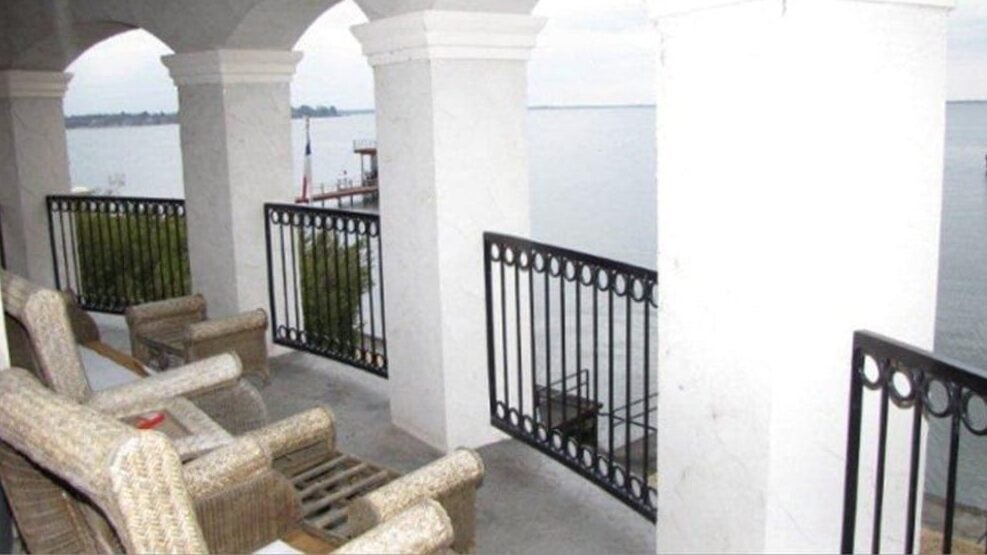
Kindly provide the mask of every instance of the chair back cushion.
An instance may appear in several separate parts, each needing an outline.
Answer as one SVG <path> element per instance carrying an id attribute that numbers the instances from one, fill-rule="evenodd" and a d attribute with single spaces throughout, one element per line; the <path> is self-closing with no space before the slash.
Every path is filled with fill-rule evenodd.
<path id="1" fill-rule="evenodd" d="M 31 369 L 53 390 L 76 401 L 85 400 L 91 393 L 76 343 L 71 322 L 68 315 L 65 295 L 57 291 L 40 287 L 10 272 L 0 270 L 4 312 L 15 325 L 11 325 L 9 335 L 11 350 L 17 362 L 24 362 L 28 348 L 31 355 Z"/>

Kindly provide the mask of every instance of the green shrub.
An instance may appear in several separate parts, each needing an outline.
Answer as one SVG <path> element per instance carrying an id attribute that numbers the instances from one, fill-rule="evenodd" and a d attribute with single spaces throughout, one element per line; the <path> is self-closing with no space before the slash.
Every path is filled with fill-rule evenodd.
<path id="1" fill-rule="evenodd" d="M 343 237 L 332 230 L 298 231 L 300 249 L 299 268 L 302 278 L 301 284 L 305 330 L 309 341 L 336 351 L 344 351 L 344 346 L 360 345 L 359 311 L 362 295 L 371 289 L 372 283 L 369 270 L 372 265 L 366 252 L 365 240 L 358 240 L 347 245 Z"/>
<path id="2" fill-rule="evenodd" d="M 185 219 L 154 214 L 106 213 L 81 213 L 75 215 L 75 238 L 77 247 L 80 293 L 86 298 L 103 303 L 129 305 L 190 294 L 191 280 L 189 266 Z"/>

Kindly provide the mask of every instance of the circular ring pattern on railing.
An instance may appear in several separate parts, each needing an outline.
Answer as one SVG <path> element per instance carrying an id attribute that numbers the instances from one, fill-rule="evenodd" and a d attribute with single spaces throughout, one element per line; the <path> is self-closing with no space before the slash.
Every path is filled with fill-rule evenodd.
<path id="1" fill-rule="evenodd" d="M 563 267 L 563 275 L 564 279 L 570 282 L 576 282 L 580 266 L 577 262 L 570 259 L 565 259 Z"/>
<path id="2" fill-rule="evenodd" d="M 945 382 L 941 379 L 937 377 L 932 377 L 925 381 L 922 388 L 923 402 L 926 411 L 936 417 L 942 418 L 951 415 L 956 409 L 957 404 L 955 387 Z"/>
<path id="3" fill-rule="evenodd" d="M 498 419 L 504 420 L 506 417 L 506 411 L 507 409 L 503 402 L 497 402 L 495 406 L 495 414 Z"/>
<path id="4" fill-rule="evenodd" d="M 612 471 L 612 477 L 611 481 L 616 487 L 621 488 L 625 488 L 627 481 L 627 476 L 626 472 L 622 467 L 618 465 L 614 465 Z"/>
<path id="5" fill-rule="evenodd" d="M 546 262 L 546 258 L 544 254 L 538 251 L 534 251 L 532 259 L 532 264 L 535 271 L 541 273 L 545 272 Z"/>
<path id="6" fill-rule="evenodd" d="M 878 389 L 884 384 L 885 372 L 887 365 L 887 361 L 878 362 L 872 357 L 868 355 L 863 357 L 863 362 L 858 371 L 859 376 L 863 385 L 870 389 Z"/>
<path id="7" fill-rule="evenodd" d="M 369 223 L 368 232 L 369 236 L 374 237 L 378 237 L 380 228 L 379 222 L 374 220 Z"/>
<path id="8" fill-rule="evenodd" d="M 531 257 L 530 252 L 526 249 L 519 249 L 518 256 L 517 260 L 519 269 L 524 270 L 529 270 L 531 262 Z"/>
<path id="9" fill-rule="evenodd" d="M 492 262 L 500 262 L 502 249 L 500 245 L 492 242 L 489 246 L 489 256 Z"/>
<path id="10" fill-rule="evenodd" d="M 519 427 L 521 420 L 521 415 L 516 408 L 511 407 L 508 411 L 508 420 L 510 424 L 514 427 Z"/>
<path id="11" fill-rule="evenodd" d="M 601 268 L 597 268 L 595 283 L 597 289 L 602 292 L 606 292 L 609 291 L 612 284 L 612 279 L 611 272 Z"/>
<path id="12" fill-rule="evenodd" d="M 587 264 L 580 264 L 578 277 L 579 279 L 579 283 L 584 286 L 592 286 L 596 279 L 596 272 L 599 270 L 594 266 Z"/>
<path id="13" fill-rule="evenodd" d="M 502 255 L 502 259 L 504 264 L 508 266 L 512 266 L 515 264 L 516 258 L 514 249 L 510 246 L 505 246 Z"/>
<path id="14" fill-rule="evenodd" d="M 624 297 L 628 291 L 628 277 L 623 274 L 617 274 L 613 280 L 613 289 L 615 294 L 620 297 Z"/>
<path id="15" fill-rule="evenodd" d="M 645 490 L 644 486 L 644 482 L 639 478 L 633 475 L 631 475 L 628 481 L 629 485 L 629 489 L 633 497 L 638 498 L 642 498 Z"/>
<path id="16" fill-rule="evenodd" d="M 972 390 L 968 389 L 962 394 L 961 407 L 961 412 L 963 423 L 970 432 L 978 436 L 983 436 L 987 435 L 987 399 Z"/>
<path id="17" fill-rule="evenodd" d="M 905 408 L 911 406 L 917 398 L 919 388 L 916 379 L 915 373 L 910 369 L 902 367 L 898 364 L 891 365 L 890 376 L 888 381 L 889 389 L 889 395 L 892 400 L 897 406 Z"/>
<path id="18" fill-rule="evenodd" d="M 565 259 L 561 256 L 550 253 L 546 255 L 548 262 L 548 274 L 552 277 L 558 277 L 562 274 L 562 269 Z"/>

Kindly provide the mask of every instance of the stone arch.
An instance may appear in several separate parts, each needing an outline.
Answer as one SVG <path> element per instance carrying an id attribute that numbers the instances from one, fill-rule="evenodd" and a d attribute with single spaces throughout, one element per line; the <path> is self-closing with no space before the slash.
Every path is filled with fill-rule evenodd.
<path id="1" fill-rule="evenodd" d="M 225 46 L 229 48 L 244 48 L 290 50 L 315 20 L 343 0 L 260 0 L 241 19 L 227 40 Z"/>
<path id="2" fill-rule="evenodd" d="M 38 40 L 32 42 L 25 48 L 12 57 L 10 68 L 17 69 L 62 71 L 81 55 L 95 45 L 116 35 L 139 28 L 131 24 L 114 21 L 69 22 L 59 22 L 46 34 Z"/>

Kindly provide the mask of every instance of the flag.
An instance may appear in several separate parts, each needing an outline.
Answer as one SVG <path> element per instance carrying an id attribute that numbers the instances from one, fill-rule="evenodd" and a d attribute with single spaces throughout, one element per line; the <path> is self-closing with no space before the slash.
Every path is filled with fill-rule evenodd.
<path id="1" fill-rule="evenodd" d="M 306 117 L 306 141 L 304 157 L 304 171 L 302 185 L 302 191 L 301 198 L 303 202 L 308 202 L 310 199 L 310 191 L 313 185 L 312 175 L 311 150 L 311 144 L 309 123 L 309 119 Z"/>

